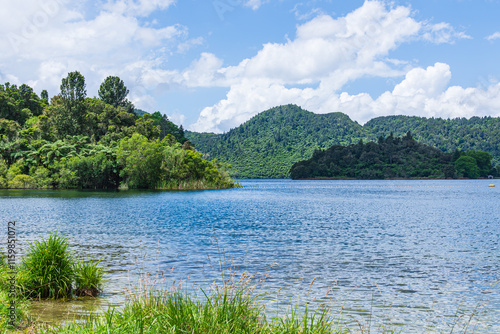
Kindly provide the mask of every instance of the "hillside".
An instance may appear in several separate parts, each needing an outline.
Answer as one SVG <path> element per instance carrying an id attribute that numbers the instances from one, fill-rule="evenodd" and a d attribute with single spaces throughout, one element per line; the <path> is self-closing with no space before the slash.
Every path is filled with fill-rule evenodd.
<path id="1" fill-rule="evenodd" d="M 233 176 L 240 178 L 290 178 L 289 170 L 294 163 L 311 157 L 315 149 L 325 149 L 335 145 L 347 145 L 359 142 L 359 138 L 365 141 L 377 141 L 379 137 L 387 137 L 391 132 L 396 136 L 402 136 L 410 130 L 414 138 L 419 142 L 434 146 L 446 152 L 453 152 L 456 148 L 462 151 L 479 150 L 490 153 L 493 157 L 493 162 L 498 164 L 500 156 L 500 118 L 484 117 L 485 118 L 474 117 L 468 120 L 464 118 L 448 120 L 432 118 L 397 116 L 378 117 L 361 126 L 342 113 L 314 114 L 294 105 L 287 105 L 270 109 L 259 114 L 240 126 L 224 134 L 186 132 L 185 135 L 197 149 L 211 159 L 216 158 L 233 166 Z"/>
<path id="2" fill-rule="evenodd" d="M 229 163 L 233 166 L 233 176 L 240 178 L 288 178 L 290 168 L 295 162 L 309 158 L 316 149 L 329 147 L 335 144 L 346 145 L 356 142 L 363 136 L 363 128 L 343 113 L 335 113 L 319 115 L 302 109 L 294 104 L 272 108 L 259 114 L 240 126 L 224 134 L 185 132 L 186 136 L 194 145 L 197 150 L 202 152 L 210 159 L 217 158 L 221 161 Z"/>
<path id="3" fill-rule="evenodd" d="M 291 169 L 291 179 L 338 178 L 371 179 L 405 178 L 453 178 L 464 177 L 471 178 L 486 177 L 497 172 L 491 165 L 491 154 L 481 151 L 477 151 L 446 153 L 434 147 L 420 143 L 413 139 L 409 131 L 404 137 L 395 137 L 391 134 L 385 139 L 380 137 L 377 143 L 373 142 L 364 143 L 361 141 L 357 144 L 346 146 L 334 145 L 328 149 L 315 151 L 310 159 L 295 163 Z"/>

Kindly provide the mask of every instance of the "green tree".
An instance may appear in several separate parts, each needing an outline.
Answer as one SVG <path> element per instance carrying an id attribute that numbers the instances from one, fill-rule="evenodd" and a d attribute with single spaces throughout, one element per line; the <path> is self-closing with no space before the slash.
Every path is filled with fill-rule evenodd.
<path id="1" fill-rule="evenodd" d="M 119 77 L 115 76 L 108 76 L 105 80 L 100 86 L 98 94 L 101 100 L 108 104 L 113 105 L 115 108 L 120 106 L 124 107 L 128 106 L 130 103 L 126 98 L 129 92 L 124 83 Z"/>
<path id="2" fill-rule="evenodd" d="M 492 161 L 492 157 L 489 153 L 482 151 L 470 151 L 466 153 L 468 154 L 467 155 L 475 159 L 477 163 L 477 166 L 479 170 L 479 176 L 483 177 L 487 177 L 493 168 L 491 161 Z"/>
<path id="3" fill-rule="evenodd" d="M 77 71 L 73 72 L 70 72 L 67 77 L 62 79 L 62 82 L 60 87 L 61 91 L 61 96 L 65 105 L 69 108 L 71 108 L 76 105 L 83 102 L 86 96 L 86 87 L 85 80 L 84 76 Z"/>
<path id="4" fill-rule="evenodd" d="M 76 135 L 86 133 L 87 128 L 85 103 L 86 89 L 85 78 L 79 72 L 75 71 L 68 74 L 67 78 L 63 78 L 60 88 L 61 90 L 61 104 L 55 103 L 57 104 L 52 103 L 52 120 L 57 132 L 59 138 L 63 138 L 67 135 Z"/>
<path id="5" fill-rule="evenodd" d="M 144 136 L 138 133 L 134 133 L 131 138 L 125 138 L 120 141 L 117 153 L 117 159 L 122 168 L 120 175 L 124 180 L 126 186 L 130 188 L 156 189 L 162 182 L 161 169 L 163 157 L 161 147 L 159 140 L 154 141 L 150 141 Z"/>
<path id="6" fill-rule="evenodd" d="M 455 162 L 455 168 L 458 174 L 462 176 L 474 179 L 478 178 L 480 175 L 480 171 L 478 167 L 477 162 L 473 157 L 466 155 L 459 157 Z"/>
<path id="7" fill-rule="evenodd" d="M 48 105 L 49 105 L 49 98 L 47 90 L 42 90 L 41 94 L 40 96 L 43 101 Z"/>

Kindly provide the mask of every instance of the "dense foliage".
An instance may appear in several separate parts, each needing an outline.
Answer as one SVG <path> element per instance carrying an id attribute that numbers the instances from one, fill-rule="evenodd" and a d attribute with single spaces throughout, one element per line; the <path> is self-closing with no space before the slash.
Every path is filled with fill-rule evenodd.
<path id="1" fill-rule="evenodd" d="M 204 133 L 186 132 L 187 138 L 195 145 L 196 149 L 204 153 L 209 157 L 217 158 L 221 161 L 231 164 L 237 178 L 289 178 L 289 169 L 294 162 L 309 158 L 316 149 L 329 147 L 334 144 L 346 145 L 357 142 L 363 135 L 363 130 L 360 125 L 350 120 L 348 116 L 341 113 L 319 115 L 306 111 L 295 105 L 288 105 L 273 108 L 260 114 L 238 127 L 222 135 Z"/>
<path id="2" fill-rule="evenodd" d="M 487 152 L 493 156 L 493 163 L 500 163 L 500 118 L 483 117 L 462 118 L 447 120 L 431 118 L 400 116 L 379 117 L 370 121 L 363 126 L 350 120 L 348 116 L 341 113 L 315 114 L 304 110 L 294 105 L 288 105 L 270 109 L 259 114 L 240 126 L 224 134 L 186 132 L 186 136 L 196 148 L 210 157 L 217 158 L 221 161 L 231 163 L 236 176 L 240 178 L 277 178 L 290 177 L 289 170 L 294 163 L 311 157 L 316 149 L 326 149 L 333 145 L 347 145 L 356 143 L 361 139 L 365 141 L 377 141 L 381 135 L 385 139 L 391 132 L 400 137 L 410 131 L 417 141 L 436 147 L 445 152 L 452 153 L 457 149 L 461 151 L 479 150 Z"/>
<path id="3" fill-rule="evenodd" d="M 416 142 L 409 131 L 403 138 L 395 137 L 391 134 L 386 138 L 380 137 L 377 143 L 372 142 L 364 143 L 360 140 L 358 144 L 346 146 L 335 145 L 325 150 L 317 150 L 309 160 L 301 161 L 294 164 L 290 172 L 292 179 L 315 178 L 346 178 L 369 179 L 404 178 L 449 178 L 466 177 L 470 178 L 485 177 L 492 173 L 496 173 L 491 163 L 492 156 L 486 152 L 478 151 L 444 153 L 440 149 Z"/>
<path id="4" fill-rule="evenodd" d="M 180 189 L 225 188 L 234 186 L 226 171 L 227 165 L 202 159 L 200 153 L 194 151 L 185 138 L 182 126 L 178 127 L 159 112 L 137 115 L 131 102 L 126 99 L 128 91 L 123 82 L 117 77 L 107 77 L 99 89 L 100 99 L 87 97 L 85 78 L 78 72 L 71 72 L 62 80 L 60 93 L 48 101 L 48 93 L 44 90 L 41 99 L 28 85 L 0 85 L 0 188 L 73 188 L 96 189 L 137 188 L 171 188 Z"/>

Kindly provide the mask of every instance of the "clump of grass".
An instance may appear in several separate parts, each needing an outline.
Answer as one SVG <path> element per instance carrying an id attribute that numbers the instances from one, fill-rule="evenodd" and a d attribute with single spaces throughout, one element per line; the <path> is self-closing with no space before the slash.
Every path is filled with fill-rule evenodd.
<path id="1" fill-rule="evenodd" d="M 18 282 L 21 293 L 28 298 L 45 299 L 68 298 L 72 296 L 72 286 L 75 276 L 74 267 L 75 263 L 73 254 L 69 252 L 68 238 L 57 234 L 53 233 L 46 239 L 39 240 L 29 244 L 27 253 L 22 259 L 19 269 L 19 273 Z"/>
<path id="2" fill-rule="evenodd" d="M 47 239 L 38 240 L 29 244 L 27 254 L 23 257 L 19 267 L 17 280 L 20 294 L 31 299 L 49 299 L 72 298 L 74 293 L 78 296 L 86 296 L 84 295 L 96 296 L 99 292 L 99 287 L 104 275 L 103 269 L 99 265 L 100 261 L 93 259 L 86 261 L 76 259 L 73 253 L 69 251 L 69 247 L 68 238 L 60 235 L 56 232 L 51 234 Z M 76 286 L 75 291 L 72 286 Z"/>
<path id="3" fill-rule="evenodd" d="M 104 273 L 103 268 L 99 265 L 100 261 L 93 258 L 86 261 L 82 260 L 78 260 L 75 265 L 75 286 L 76 284 L 75 294 L 78 296 L 87 296 L 96 297 L 100 291 L 100 285 L 104 277 Z"/>

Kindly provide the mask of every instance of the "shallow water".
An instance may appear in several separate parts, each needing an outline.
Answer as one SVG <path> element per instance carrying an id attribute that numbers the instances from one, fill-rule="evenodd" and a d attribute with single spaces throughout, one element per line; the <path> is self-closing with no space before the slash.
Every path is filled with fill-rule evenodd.
<path id="1" fill-rule="evenodd" d="M 81 254 L 102 257 L 109 276 L 98 304 L 103 307 L 123 304 L 125 291 L 135 284 L 141 272 L 162 272 L 168 286 L 190 276 L 186 286 L 205 286 L 221 278 L 220 259 L 224 257 L 236 273 L 248 272 L 260 278 L 268 275 L 262 287 L 271 300 L 278 289 L 282 304 L 268 303 L 267 308 L 271 315 L 284 312 L 288 301 L 318 305 L 322 302 L 330 303 L 335 310 L 343 310 L 343 319 L 354 324 L 360 322 L 375 332 L 380 325 L 403 324 L 404 333 L 448 332 L 455 323 L 455 331 L 465 327 L 472 312 L 478 311 L 470 324 L 479 333 L 500 333 L 500 195 L 498 187 L 490 188 L 488 180 L 390 181 L 328 181 L 242 180 L 243 189 L 183 192 L 139 191 L 115 192 L 49 191 L 0 191 L 0 219 L 6 224 L 15 219 L 21 251 L 28 243 L 57 229 L 71 238 L 72 249 Z M 85 314 L 97 301 L 90 300 L 61 305 L 42 304 L 35 307 L 41 321 L 58 321 Z"/>

